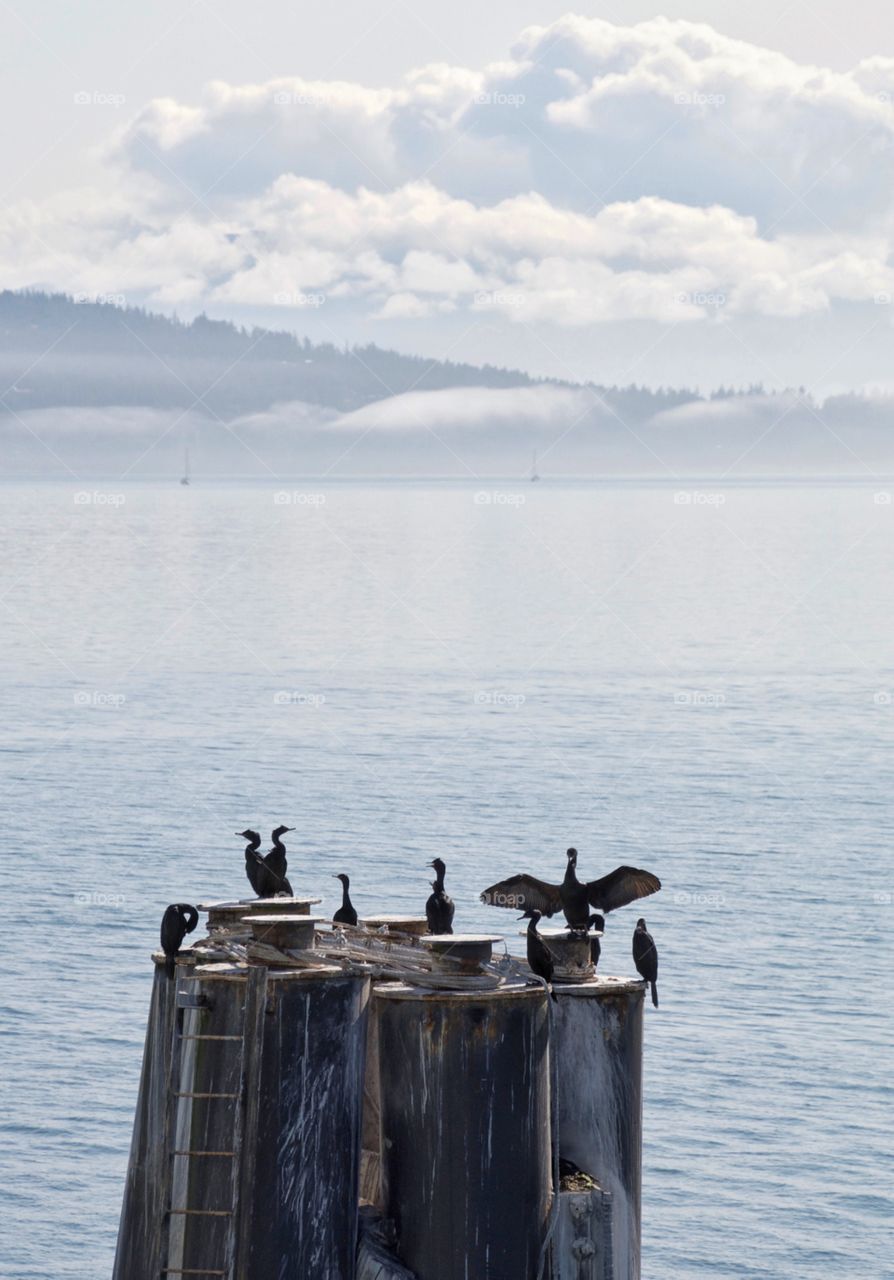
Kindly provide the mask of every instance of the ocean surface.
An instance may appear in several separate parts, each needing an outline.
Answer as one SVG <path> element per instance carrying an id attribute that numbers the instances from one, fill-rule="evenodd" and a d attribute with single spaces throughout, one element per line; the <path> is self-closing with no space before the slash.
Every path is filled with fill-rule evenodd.
<path id="1" fill-rule="evenodd" d="M 644 1280 L 881 1280 L 894 1275 L 892 956 L 894 873 L 894 506 L 884 484 L 570 484 L 536 483 L 46 484 L 1 486 L 2 714 L 2 1119 L 0 1276 L 5 1280 L 100 1280 L 111 1273 L 159 919 L 165 904 L 244 895 L 242 827 L 297 826 L 289 846 L 292 883 L 337 905 L 335 872 L 348 871 L 360 910 L 420 911 L 435 853 L 444 856 L 461 929 L 502 929 L 516 948 L 515 916 L 481 906 L 478 891 L 514 869 L 559 879 L 572 842 L 588 879 L 627 861 L 659 873 L 664 891 L 609 918 L 601 969 L 630 974 L 630 932 L 642 910 L 661 950 L 660 1010 L 647 1009 L 644 1193 Z"/>

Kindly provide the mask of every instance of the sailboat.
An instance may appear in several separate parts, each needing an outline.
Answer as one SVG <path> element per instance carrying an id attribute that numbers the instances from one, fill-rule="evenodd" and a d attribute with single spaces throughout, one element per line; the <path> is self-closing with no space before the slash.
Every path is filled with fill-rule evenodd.
<path id="1" fill-rule="evenodd" d="M 538 471 L 536 448 L 533 453 L 533 458 L 530 481 L 535 482 L 540 480 L 540 475 Z"/>
<path id="2" fill-rule="evenodd" d="M 185 448 L 184 473 L 179 483 L 184 486 L 190 485 L 189 466 L 189 452 L 188 447 Z"/>

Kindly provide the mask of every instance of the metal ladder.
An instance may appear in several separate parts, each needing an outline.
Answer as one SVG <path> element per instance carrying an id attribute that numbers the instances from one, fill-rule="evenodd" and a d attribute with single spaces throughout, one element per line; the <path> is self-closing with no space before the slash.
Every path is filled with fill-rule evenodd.
<path id="1" fill-rule="evenodd" d="M 267 969 L 257 964 L 248 968 L 240 1034 L 230 1035 L 201 1034 L 200 1030 L 185 1032 L 187 1011 L 209 1009 L 208 998 L 180 988 L 178 975 L 164 1129 L 167 1141 L 165 1210 L 160 1229 L 160 1278 L 185 1276 L 217 1277 L 221 1280 L 246 1280 L 251 1209 L 250 1197 L 240 1193 L 252 1185 L 255 1160 L 259 1097 L 258 1088 L 266 997 Z M 237 1092 L 196 1092 L 183 1086 L 184 1045 L 193 1042 L 219 1042 L 224 1054 L 228 1045 L 239 1045 Z M 232 1104 L 233 1126 L 228 1150 L 196 1150 L 177 1146 L 184 1100 L 189 1107 L 194 1099 Z M 191 1267 L 172 1265 L 175 1245 L 171 1226 L 177 1217 L 185 1221 L 204 1218 L 229 1219 L 224 1257 L 211 1266 Z M 225 1207 L 206 1209 L 174 1204 L 175 1186 L 174 1166 L 178 1158 L 187 1160 L 183 1181 L 188 1199 L 193 1160 L 231 1160 L 230 1203 Z"/>

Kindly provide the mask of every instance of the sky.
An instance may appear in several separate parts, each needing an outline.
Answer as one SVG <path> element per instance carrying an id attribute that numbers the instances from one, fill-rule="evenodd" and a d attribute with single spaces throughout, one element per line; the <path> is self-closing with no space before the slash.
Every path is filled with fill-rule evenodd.
<path id="1" fill-rule="evenodd" d="M 201 312 L 342 342 L 368 342 L 435 357 L 516 366 L 537 374 L 621 384 L 806 386 L 819 397 L 844 389 L 889 390 L 894 259 L 894 33 L 889 10 L 879 2 L 583 4 L 497 0 L 453 3 L 334 0 L 325 6 L 200 0 L 146 6 L 103 0 L 0 0 L 0 90 L 7 122 L 0 216 L 0 282 L 7 288 L 53 288 L 190 316 Z"/>

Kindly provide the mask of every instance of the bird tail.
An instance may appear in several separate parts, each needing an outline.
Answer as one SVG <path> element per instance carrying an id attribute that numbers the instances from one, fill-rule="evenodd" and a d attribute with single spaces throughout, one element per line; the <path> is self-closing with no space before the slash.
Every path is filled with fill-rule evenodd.
<path id="1" fill-rule="evenodd" d="M 174 956 L 167 956 L 165 962 L 165 971 L 168 978 L 172 979 L 175 977 L 176 967 L 176 961 Z"/>
<path id="2" fill-rule="evenodd" d="M 657 983 L 653 980 L 651 983 L 651 994 L 653 1006 L 657 1008 L 659 1007 L 659 1003 L 657 989 Z"/>

